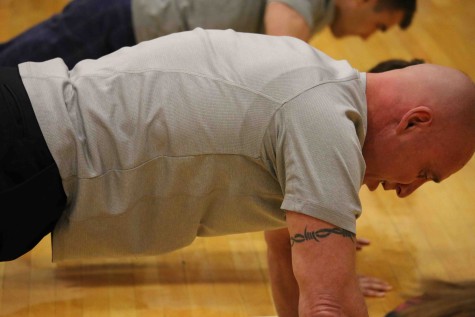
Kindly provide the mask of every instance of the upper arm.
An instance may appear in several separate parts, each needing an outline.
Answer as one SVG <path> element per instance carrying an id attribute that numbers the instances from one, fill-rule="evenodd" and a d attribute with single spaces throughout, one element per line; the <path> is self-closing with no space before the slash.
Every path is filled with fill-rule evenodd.
<path id="1" fill-rule="evenodd" d="M 339 102 L 328 96 L 332 94 L 338 94 L 342 90 L 335 90 L 331 88 L 319 87 L 300 95 L 287 103 L 275 117 L 275 127 L 273 132 L 275 136 L 275 157 L 272 162 L 276 177 L 282 189 L 284 197 L 281 207 L 284 210 L 296 211 L 325 221 L 350 231 L 355 231 L 355 221 L 361 211 L 361 206 L 358 194 L 364 173 L 364 160 L 362 156 L 360 144 L 352 121 L 345 117 L 346 109 L 350 109 Z M 327 101 L 323 102 L 319 98 Z"/>
<path id="2" fill-rule="evenodd" d="M 311 31 L 309 26 L 302 15 L 284 3 L 276 2 L 271 2 L 267 4 L 264 19 L 265 33 L 269 35 L 288 36 L 292 36 L 305 41 L 309 40 L 311 36 Z"/>
<path id="3" fill-rule="evenodd" d="M 291 257 L 291 249 L 290 242 L 289 233 L 287 228 L 281 228 L 281 229 L 266 231 L 264 233 L 268 251 L 268 256 L 272 259 L 281 263 L 285 261 L 290 261 Z"/>
<path id="4" fill-rule="evenodd" d="M 292 263 L 295 277 L 299 286 L 300 296 L 299 311 L 302 316 L 307 316 L 323 310 L 336 313 L 344 313 L 350 316 L 367 316 L 366 310 L 363 299 L 358 287 L 355 269 L 355 238 L 354 234 L 321 220 L 298 213 L 288 211 L 287 216 L 288 229 L 290 236 Z"/>

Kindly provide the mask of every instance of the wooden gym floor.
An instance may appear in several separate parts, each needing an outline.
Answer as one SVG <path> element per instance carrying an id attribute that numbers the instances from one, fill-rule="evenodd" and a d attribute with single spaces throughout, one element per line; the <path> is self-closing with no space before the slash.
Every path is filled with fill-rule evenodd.
<path id="1" fill-rule="evenodd" d="M 190 247 L 166 255 L 136 260 L 88 262 L 61 264 L 51 264 L 50 238 L 46 237 L 32 252 L 14 261 L 0 264 L 0 316 L 19 317 L 35 316 L 130 317 L 184 317 L 188 316 L 209 317 L 275 316 L 270 294 L 265 253 L 266 249 L 260 232 L 218 238 L 198 239 Z M 384 298 L 368 298 L 367 302 L 371 317 L 382 316 L 402 301 L 404 294 L 414 288 L 421 277 L 434 277 L 452 280 L 475 279 L 475 158 L 460 172 L 441 184 L 427 184 L 406 199 L 398 199 L 393 192 L 385 192 L 380 189 L 371 194 L 365 187 L 361 191 L 364 212 L 358 223 L 358 235 L 371 239 L 372 245 L 357 254 L 357 269 L 360 274 L 372 275 L 387 280 L 395 288 Z M 316 36 L 310 43 L 335 58 L 348 60 L 359 70 L 366 70 L 378 62 L 390 58 L 422 58 L 430 62 L 459 68 L 475 79 L 475 0 L 419 0 L 419 9 L 412 27 L 407 31 L 391 30 L 384 35 L 377 34 L 365 42 L 357 38 L 334 40 L 328 31 Z M 66 0 L 0 0 L 0 41 L 4 41 L 63 8 Z"/>

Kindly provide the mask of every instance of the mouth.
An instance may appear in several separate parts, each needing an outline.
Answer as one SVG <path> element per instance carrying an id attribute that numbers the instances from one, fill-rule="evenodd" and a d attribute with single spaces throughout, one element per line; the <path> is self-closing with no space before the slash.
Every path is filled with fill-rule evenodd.
<path id="1" fill-rule="evenodd" d="M 395 190 L 398 197 L 400 197 L 401 191 L 402 189 L 400 185 L 398 184 L 393 185 L 395 186 L 391 186 L 385 181 L 380 181 L 381 185 L 384 189 L 385 190 Z"/>
<path id="2" fill-rule="evenodd" d="M 399 184 L 395 183 L 389 183 L 388 181 L 384 180 L 374 180 L 373 182 L 369 182 L 366 184 L 368 188 L 370 191 L 374 191 L 381 185 L 385 191 L 393 190 L 396 191 L 397 196 L 400 196 L 402 189 L 402 188 Z"/>

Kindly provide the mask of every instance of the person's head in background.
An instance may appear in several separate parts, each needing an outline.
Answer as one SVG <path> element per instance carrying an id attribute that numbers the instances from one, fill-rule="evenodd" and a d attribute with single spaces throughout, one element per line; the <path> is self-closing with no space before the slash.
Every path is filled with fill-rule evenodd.
<path id="1" fill-rule="evenodd" d="M 333 21 L 330 25 L 331 32 L 336 38 L 352 35 L 366 39 L 378 30 L 384 32 L 394 25 L 398 24 L 401 29 L 407 29 L 411 24 L 416 8 L 416 0 L 335 0 L 335 17 Z"/>
<path id="2" fill-rule="evenodd" d="M 421 59 L 413 59 L 409 61 L 408 61 L 401 59 L 390 59 L 379 63 L 373 67 L 367 72 L 372 73 L 379 73 L 392 70 L 399 69 L 414 65 L 425 63 L 425 61 Z"/>
<path id="3" fill-rule="evenodd" d="M 427 280 L 422 283 L 422 294 L 414 298 L 409 300 L 391 312 L 386 315 L 386 317 L 471 317 L 475 316 L 475 281 L 452 282 L 448 282 L 440 280 Z"/>

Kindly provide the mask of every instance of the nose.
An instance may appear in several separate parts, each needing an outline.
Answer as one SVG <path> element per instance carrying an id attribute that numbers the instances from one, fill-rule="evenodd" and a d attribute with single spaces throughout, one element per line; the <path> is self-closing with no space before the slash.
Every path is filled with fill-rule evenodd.
<path id="1" fill-rule="evenodd" d="M 411 194 L 418 188 L 428 181 L 429 180 L 423 179 L 419 179 L 409 184 L 398 184 L 396 187 L 397 194 L 399 198 L 403 198 L 408 196 Z"/>
<path id="2" fill-rule="evenodd" d="M 372 35 L 378 31 L 378 28 L 375 26 L 372 27 L 364 29 L 366 30 L 361 30 L 360 37 L 364 40 L 366 40 Z"/>
<path id="3" fill-rule="evenodd" d="M 361 34 L 360 37 L 365 41 L 369 38 L 372 33 L 368 33 L 364 34 Z"/>

